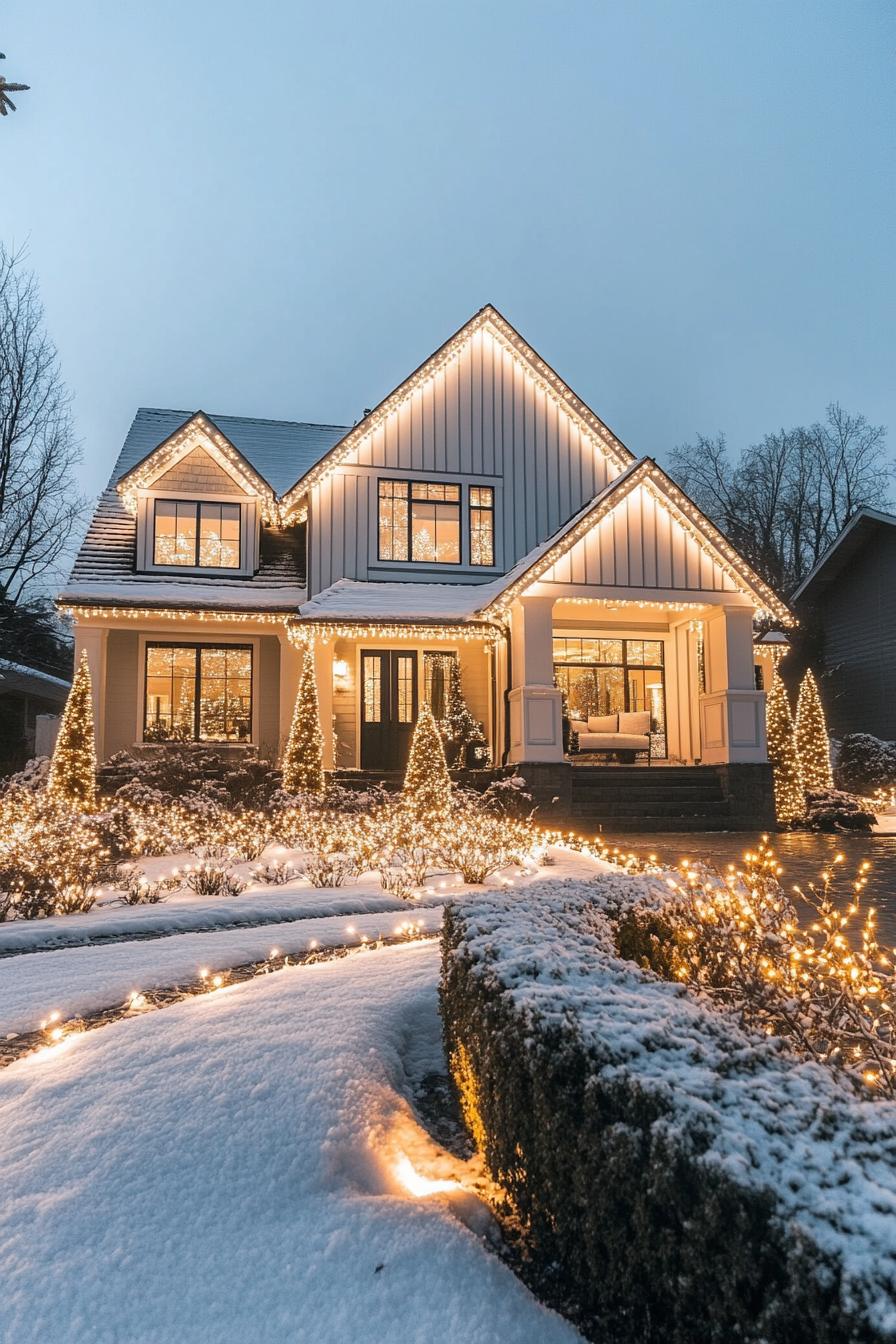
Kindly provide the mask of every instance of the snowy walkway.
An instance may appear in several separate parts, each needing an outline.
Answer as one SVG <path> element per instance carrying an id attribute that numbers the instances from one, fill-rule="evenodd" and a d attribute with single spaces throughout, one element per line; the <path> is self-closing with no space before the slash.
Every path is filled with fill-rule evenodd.
<path id="1" fill-rule="evenodd" d="M 8 1068 L 0 1077 L 0 1181 L 5 1195 L 0 1212 L 0 1338 L 28 1344 L 219 1344 L 222 1339 L 330 1344 L 552 1344 L 579 1339 L 571 1327 L 545 1310 L 449 1209 L 449 1195 L 413 1199 L 395 1175 L 396 1159 L 406 1152 L 420 1168 L 428 1146 L 402 1099 L 409 1079 L 441 1066 L 436 991 L 439 950 L 431 944 L 401 947 L 282 973 L 83 1035 Z"/>

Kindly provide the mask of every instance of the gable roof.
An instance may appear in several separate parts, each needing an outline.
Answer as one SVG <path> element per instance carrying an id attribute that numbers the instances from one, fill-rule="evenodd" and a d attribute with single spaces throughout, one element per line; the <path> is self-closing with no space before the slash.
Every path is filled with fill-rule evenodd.
<path id="1" fill-rule="evenodd" d="M 487 304 L 482 308 L 342 438 L 319 460 L 302 473 L 283 497 L 284 517 L 298 511 L 300 501 L 310 488 L 344 462 L 422 385 L 430 380 L 455 359 L 477 331 L 485 329 L 507 350 L 526 367 L 530 377 L 564 410 L 577 422 L 585 436 L 596 442 L 601 450 L 619 470 L 635 460 L 634 456 L 591 409 L 537 353 L 493 305 Z"/>
<path id="2" fill-rule="evenodd" d="M 283 493 L 296 478 L 296 472 L 305 473 L 347 433 L 348 427 L 342 426 L 207 414 L 206 419 L 220 431 L 250 466 L 278 495 Z M 112 473 L 110 484 L 117 484 L 188 423 L 198 412 L 143 407 L 138 409 Z"/>
<path id="3" fill-rule="evenodd" d="M 602 491 L 578 511 L 549 538 L 522 558 L 508 573 L 488 586 L 495 593 L 478 609 L 484 618 L 500 618 L 517 597 L 536 582 L 607 514 L 611 512 L 641 483 L 654 491 L 678 523 L 691 532 L 720 568 L 730 575 L 740 590 L 755 599 L 758 606 L 785 623 L 792 623 L 793 618 L 786 605 L 747 563 L 721 533 L 652 458 L 647 457 L 633 462 Z"/>
<path id="4" fill-rule="evenodd" d="M 791 600 L 796 602 L 802 599 L 816 601 L 857 553 L 881 528 L 896 527 L 896 515 L 863 506 L 855 512 L 838 535 L 822 555 L 812 570 L 795 591 Z"/>

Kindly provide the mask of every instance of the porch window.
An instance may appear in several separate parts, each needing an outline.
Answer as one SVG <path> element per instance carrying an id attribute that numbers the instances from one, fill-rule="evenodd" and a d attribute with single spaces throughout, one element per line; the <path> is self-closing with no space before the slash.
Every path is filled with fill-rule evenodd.
<path id="1" fill-rule="evenodd" d="M 470 565 L 494 566 L 494 490 L 490 487 L 470 487 Z"/>
<path id="2" fill-rule="evenodd" d="M 240 568 L 240 504 L 172 500 L 156 500 L 154 506 L 154 531 L 153 564 L 163 566 L 187 566 L 195 568 Z"/>
<path id="3" fill-rule="evenodd" d="M 147 644 L 145 666 L 145 712 L 143 737 L 146 742 L 182 741 L 249 741 L 251 734 L 252 675 L 252 647 L 233 645 Z"/>
<path id="4" fill-rule="evenodd" d="M 665 681 L 662 641 L 575 637 L 554 637 L 554 680 L 564 694 L 570 718 L 584 720 L 590 717 L 649 710 L 654 756 L 661 757 L 666 755 Z"/>
<path id="5" fill-rule="evenodd" d="M 379 499 L 378 528 L 379 543 L 378 559 L 436 563 L 460 564 L 460 485 L 396 480 L 379 480 Z"/>

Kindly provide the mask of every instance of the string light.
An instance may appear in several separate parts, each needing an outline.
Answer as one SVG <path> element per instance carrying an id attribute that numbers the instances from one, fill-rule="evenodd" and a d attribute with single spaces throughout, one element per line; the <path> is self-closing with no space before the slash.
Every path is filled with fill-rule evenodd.
<path id="1" fill-rule="evenodd" d="M 149 487 L 197 447 L 205 449 L 247 494 L 257 495 L 261 499 L 266 523 L 279 524 L 280 514 L 273 489 L 254 469 L 248 461 L 208 418 L 200 412 L 191 417 L 189 421 L 154 450 L 119 480 L 117 488 L 125 506 L 132 515 L 136 515 L 139 490 Z"/>
<path id="2" fill-rule="evenodd" d="M 776 669 L 772 676 L 772 683 L 767 700 L 767 746 L 769 759 L 773 767 L 776 816 L 779 822 L 788 826 L 802 819 L 805 814 L 805 795 L 793 721 L 785 687 Z"/>
<path id="3" fill-rule="evenodd" d="M 86 650 L 82 653 L 62 717 L 51 763 L 48 784 L 48 792 L 79 811 L 90 812 L 95 809 L 96 799 L 95 779 L 96 773 L 96 753 L 91 679 Z"/>
<path id="4" fill-rule="evenodd" d="M 830 756 L 830 744 L 824 712 L 814 674 L 808 669 L 800 686 L 797 708 L 795 731 L 797 749 L 800 761 L 803 788 L 808 792 L 818 792 L 833 789 L 834 782 Z"/>
<path id="5" fill-rule="evenodd" d="M 289 735 L 282 762 L 283 788 L 290 793 L 305 791 L 320 795 L 324 788 L 323 757 L 323 739 L 321 728 L 313 649 L 310 644 L 305 644 L 303 666 Z"/>
<path id="6" fill-rule="evenodd" d="M 619 471 L 634 459 L 631 454 L 593 412 L 531 348 L 490 304 L 481 310 L 415 372 L 355 427 L 286 493 L 281 500 L 284 522 L 289 522 L 299 515 L 306 495 L 346 461 L 385 424 L 388 419 L 419 391 L 458 359 L 475 334 L 480 331 L 487 333 L 528 375 L 537 387 L 563 408 L 575 421 L 584 438 Z"/>
<path id="7" fill-rule="evenodd" d="M 280 611 L 213 608 L 135 606 L 110 602 L 99 605 L 85 605 L 75 602 L 62 602 L 58 605 L 60 612 L 72 618 L 75 622 L 89 623 L 98 619 L 144 621 L 160 619 L 176 621 L 268 624 L 286 626 L 295 609 L 293 604 Z M 185 593 L 190 590 L 185 584 Z"/>
<path id="8" fill-rule="evenodd" d="M 330 621 L 295 617 L 288 626 L 289 637 L 294 644 L 299 645 L 318 640 L 325 644 L 337 639 L 373 639 L 378 638 L 401 641 L 418 638 L 431 642 L 485 642 L 493 644 L 503 637 L 504 628 L 491 622 L 473 621 L 462 623 L 409 622 L 403 623 L 366 621 Z"/>
<path id="9" fill-rule="evenodd" d="M 402 799 L 409 812 L 416 820 L 425 824 L 440 821 L 447 816 L 450 806 L 452 786 L 446 760 L 443 741 L 428 701 L 424 700 L 419 712 L 413 735 L 402 795 Z"/>

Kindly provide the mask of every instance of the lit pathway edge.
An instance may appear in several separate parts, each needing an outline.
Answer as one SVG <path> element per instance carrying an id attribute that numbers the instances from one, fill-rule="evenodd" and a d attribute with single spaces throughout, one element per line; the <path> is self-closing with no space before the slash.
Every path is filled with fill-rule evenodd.
<path id="1" fill-rule="evenodd" d="M 263 959 L 212 972 L 200 970 L 195 977 L 171 986 L 133 992 L 125 1002 L 66 1019 L 55 1013 L 37 1030 L 8 1036 L 0 1042 L 0 1069 L 28 1056 L 58 1051 L 78 1036 L 121 1020 L 171 1006 L 199 995 L 205 995 L 289 969 L 365 954 L 384 948 L 435 940 L 439 934 L 422 932 L 414 921 L 408 919 L 403 930 L 393 935 L 369 939 L 363 935 L 361 943 L 329 945 L 294 954 L 283 954 L 275 950 Z"/>

